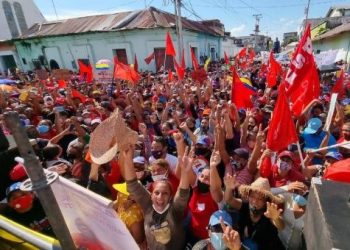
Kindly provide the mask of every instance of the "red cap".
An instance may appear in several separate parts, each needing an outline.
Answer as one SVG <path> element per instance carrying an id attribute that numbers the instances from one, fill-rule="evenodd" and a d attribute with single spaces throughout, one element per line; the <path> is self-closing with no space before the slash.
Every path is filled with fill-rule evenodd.
<path id="1" fill-rule="evenodd" d="M 283 151 L 278 155 L 278 158 L 287 157 L 289 157 L 294 163 L 294 157 L 293 153 L 287 150 Z"/>
<path id="2" fill-rule="evenodd" d="M 10 179 L 14 181 L 20 181 L 26 178 L 27 176 L 27 174 L 25 168 L 22 164 L 18 163 L 18 164 L 14 166 L 12 170 L 11 169 L 9 176 L 10 174 Z"/>

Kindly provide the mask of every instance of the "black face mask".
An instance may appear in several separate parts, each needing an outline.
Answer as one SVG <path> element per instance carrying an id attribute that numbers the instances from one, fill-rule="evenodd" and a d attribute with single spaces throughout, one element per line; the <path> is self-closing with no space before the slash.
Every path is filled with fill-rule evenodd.
<path id="1" fill-rule="evenodd" d="M 156 159 L 160 159 L 162 157 L 163 153 L 162 151 L 151 151 L 152 156 Z"/>
<path id="2" fill-rule="evenodd" d="M 264 212 L 266 211 L 266 208 L 265 207 L 260 209 L 258 209 L 254 206 L 249 206 L 250 212 L 255 216 L 261 215 L 265 213 Z"/>
<path id="3" fill-rule="evenodd" d="M 200 156 L 205 156 L 207 152 L 207 149 L 205 148 L 195 148 L 195 155 Z"/>
<path id="4" fill-rule="evenodd" d="M 200 193 L 205 193 L 209 192 L 210 188 L 210 187 L 209 185 L 198 180 L 197 184 L 198 190 Z"/>

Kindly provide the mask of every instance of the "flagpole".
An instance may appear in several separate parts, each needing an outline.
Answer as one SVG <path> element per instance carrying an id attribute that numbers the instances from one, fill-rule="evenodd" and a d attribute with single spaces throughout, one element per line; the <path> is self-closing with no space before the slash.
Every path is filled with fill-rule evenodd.
<path id="1" fill-rule="evenodd" d="M 316 153 L 321 151 L 330 149 L 339 147 L 344 146 L 350 144 L 350 141 L 347 141 L 333 145 L 324 147 L 317 149 L 311 150 L 312 153 Z"/>
<path id="2" fill-rule="evenodd" d="M 302 167 L 303 171 L 306 167 L 305 166 L 304 160 L 302 154 L 301 147 L 299 142 L 298 140 L 297 145 L 298 151 L 301 162 Z"/>

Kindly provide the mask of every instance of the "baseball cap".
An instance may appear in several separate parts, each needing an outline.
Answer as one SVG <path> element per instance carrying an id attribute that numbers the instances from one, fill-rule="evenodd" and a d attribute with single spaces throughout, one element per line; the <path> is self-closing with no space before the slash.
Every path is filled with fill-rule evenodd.
<path id="1" fill-rule="evenodd" d="M 289 157 L 294 163 L 294 158 L 293 153 L 287 150 L 283 151 L 278 155 L 278 158 L 287 157 Z"/>
<path id="2" fill-rule="evenodd" d="M 100 124 L 102 122 L 100 118 L 96 118 L 91 121 L 91 125 L 98 124 Z"/>
<path id="3" fill-rule="evenodd" d="M 307 127 L 304 129 L 304 133 L 309 134 L 315 134 L 317 131 L 322 125 L 322 121 L 318 118 L 313 118 L 309 120 L 308 123 Z"/>
<path id="4" fill-rule="evenodd" d="M 235 154 L 241 158 L 245 159 L 246 160 L 250 159 L 249 158 L 249 153 L 247 149 L 243 148 L 238 148 L 234 150 L 234 154 Z"/>
<path id="5" fill-rule="evenodd" d="M 325 156 L 325 157 L 329 157 L 333 158 L 337 160 L 342 160 L 343 158 L 342 154 L 336 151 L 332 151 L 328 152 Z"/>
<path id="6" fill-rule="evenodd" d="M 211 216 L 209 222 L 209 226 L 214 226 L 218 224 L 220 224 L 220 218 L 222 218 L 224 224 L 231 226 L 233 225 L 232 216 L 231 218 L 230 214 L 223 210 L 216 210 Z"/>
<path id="7" fill-rule="evenodd" d="M 140 164 L 145 164 L 145 158 L 142 156 L 138 156 L 134 158 L 133 159 L 133 163 Z"/>
<path id="8" fill-rule="evenodd" d="M 20 187 L 22 183 L 20 182 L 16 182 L 12 184 L 6 189 L 6 193 L 7 199 L 11 193 L 15 191 L 20 190 Z"/>
<path id="9" fill-rule="evenodd" d="M 10 179 L 14 181 L 17 181 L 25 179 L 27 176 L 26 170 L 25 169 L 23 165 L 24 164 L 19 163 L 18 164 L 14 166 L 10 172 Z"/>

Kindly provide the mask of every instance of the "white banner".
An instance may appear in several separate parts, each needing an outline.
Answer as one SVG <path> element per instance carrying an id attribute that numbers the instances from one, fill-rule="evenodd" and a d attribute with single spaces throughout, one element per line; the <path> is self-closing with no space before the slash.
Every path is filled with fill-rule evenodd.
<path id="1" fill-rule="evenodd" d="M 337 93 L 333 93 L 331 97 L 330 104 L 330 106 L 326 120 L 323 130 L 327 132 L 327 130 L 328 132 L 332 121 L 333 116 L 336 106 L 337 98 L 338 94 Z"/>
<path id="2" fill-rule="evenodd" d="M 346 51 L 342 49 L 335 49 L 337 50 L 332 50 L 322 51 L 318 54 L 315 54 L 315 58 L 316 62 L 319 67 L 322 65 L 330 65 L 341 60 L 345 60 L 346 55 Z"/>
<path id="3" fill-rule="evenodd" d="M 115 210 L 111 208 L 112 201 L 90 191 L 64 178 L 60 177 L 51 184 L 54 194 L 72 237 L 76 245 L 83 249 L 98 250 L 135 249 L 139 249 L 139 248 L 123 222 L 119 218 Z"/>

